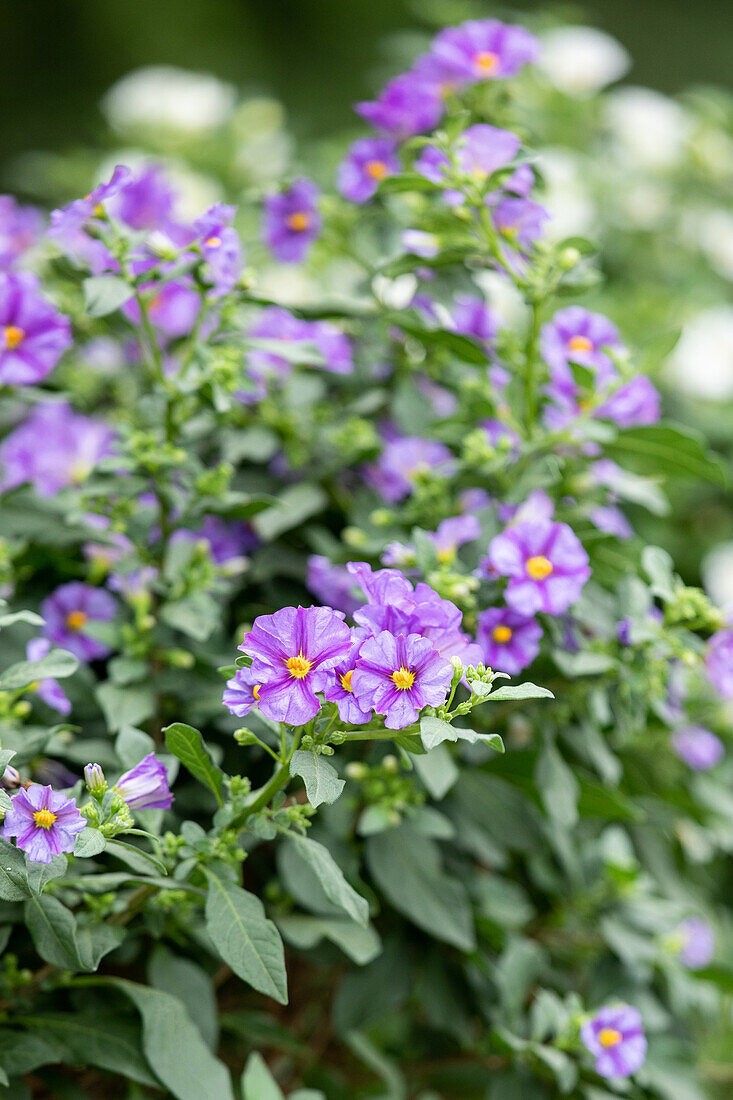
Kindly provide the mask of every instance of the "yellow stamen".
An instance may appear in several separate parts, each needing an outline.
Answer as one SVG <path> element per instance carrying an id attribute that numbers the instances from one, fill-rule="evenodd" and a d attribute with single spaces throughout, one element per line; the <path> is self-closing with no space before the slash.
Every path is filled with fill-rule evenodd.
<path id="1" fill-rule="evenodd" d="M 398 690 L 409 690 L 413 685 L 415 678 L 415 674 L 401 665 L 400 669 L 393 672 L 391 677 Z"/>
<path id="2" fill-rule="evenodd" d="M 286 662 L 286 666 L 291 676 L 297 679 L 305 679 L 313 664 L 301 654 L 288 658 Z"/>
<path id="3" fill-rule="evenodd" d="M 593 343 L 588 337 L 581 335 L 574 335 L 568 342 L 567 346 L 570 351 L 581 352 L 589 352 L 593 350 Z"/>
<path id="4" fill-rule="evenodd" d="M 365 167 L 366 174 L 371 178 L 378 181 L 384 179 L 387 174 L 387 165 L 382 161 L 375 159 L 366 162 Z"/>
<path id="5" fill-rule="evenodd" d="M 499 58 L 497 54 L 489 51 L 483 51 L 475 55 L 474 60 L 477 66 L 482 73 L 488 74 L 496 70 L 499 62 Z"/>
<path id="6" fill-rule="evenodd" d="M 493 629 L 492 636 L 495 641 L 500 644 L 505 644 L 509 642 L 513 635 L 512 629 L 505 625 L 499 625 Z"/>
<path id="7" fill-rule="evenodd" d="M 439 563 L 446 564 L 453 562 L 456 556 L 456 548 L 453 546 L 449 546 L 438 550 L 436 555 Z"/>
<path id="8" fill-rule="evenodd" d="M 309 215 L 304 212 L 296 212 L 287 217 L 286 223 L 288 228 L 296 232 L 304 232 L 309 226 L 310 222 Z"/>
<path id="9" fill-rule="evenodd" d="M 105 212 L 104 207 L 101 203 L 97 203 L 93 209 L 93 215 L 98 218 L 105 218 Z"/>
<path id="10" fill-rule="evenodd" d="M 221 244 L 221 238 L 217 236 L 212 236 L 205 241 L 206 246 L 213 248 L 218 248 Z"/>
<path id="11" fill-rule="evenodd" d="M 9 325 L 4 327 L 4 337 L 5 347 L 11 350 L 16 348 L 23 340 L 26 334 L 23 328 L 13 325 Z"/>
<path id="12" fill-rule="evenodd" d="M 598 1039 L 601 1045 L 605 1048 L 609 1048 L 618 1045 L 623 1038 L 622 1033 L 615 1029 L 611 1028 L 603 1028 L 598 1034 Z"/>
<path id="13" fill-rule="evenodd" d="M 535 580 L 542 580 L 551 575 L 554 568 L 551 562 L 545 556 L 540 555 L 529 558 L 526 563 L 526 570 L 528 575 Z"/>
<path id="14" fill-rule="evenodd" d="M 56 820 L 56 815 L 48 809 L 41 809 L 33 814 L 34 821 L 37 826 L 46 830 L 50 829 Z"/>
<path id="15" fill-rule="evenodd" d="M 341 685 L 344 690 L 350 693 L 353 693 L 353 688 L 351 683 L 353 674 L 353 670 L 349 670 L 340 677 Z"/>
<path id="16" fill-rule="evenodd" d="M 260 691 L 261 685 L 254 685 L 253 690 L 253 695 L 254 699 L 259 701 L 260 697 Z"/>
<path id="17" fill-rule="evenodd" d="M 73 631 L 79 631 L 85 626 L 88 620 L 88 614 L 81 610 L 73 610 L 66 615 L 66 624 L 69 629 Z"/>

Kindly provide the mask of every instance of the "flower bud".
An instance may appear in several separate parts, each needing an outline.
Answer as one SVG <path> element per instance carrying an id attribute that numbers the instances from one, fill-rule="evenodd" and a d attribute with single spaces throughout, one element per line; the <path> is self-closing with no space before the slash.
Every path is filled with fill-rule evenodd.
<path id="1" fill-rule="evenodd" d="M 108 785 L 101 766 L 95 763 L 88 763 L 84 769 L 84 779 L 88 790 L 93 797 L 99 797 L 106 792 Z"/>
<path id="2" fill-rule="evenodd" d="M 17 769 L 10 765 L 7 765 L 0 781 L 0 785 L 6 789 L 15 789 L 21 785 L 21 779 L 20 774 Z"/>
<path id="3" fill-rule="evenodd" d="M 559 265 L 563 270 L 568 271 L 575 267 L 581 257 L 580 251 L 574 247 L 565 247 L 560 253 L 558 260 Z"/>

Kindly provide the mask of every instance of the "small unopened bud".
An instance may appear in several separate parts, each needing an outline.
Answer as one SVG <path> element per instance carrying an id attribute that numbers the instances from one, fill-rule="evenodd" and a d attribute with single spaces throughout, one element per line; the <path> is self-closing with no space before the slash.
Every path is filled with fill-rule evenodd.
<path id="1" fill-rule="evenodd" d="M 460 657 L 456 656 L 451 656 L 451 663 L 456 673 L 463 673 L 463 665 Z"/>
<path id="2" fill-rule="evenodd" d="M 348 526 L 342 532 L 342 538 L 347 545 L 354 547 L 362 547 L 367 541 L 367 536 L 362 530 L 356 527 Z"/>
<path id="3" fill-rule="evenodd" d="M 397 758 L 392 754 L 387 754 L 382 761 L 382 766 L 387 772 L 392 773 L 397 772 L 399 767 Z"/>
<path id="4" fill-rule="evenodd" d="M 10 765 L 7 765 L 0 781 L 3 788 L 8 789 L 14 789 L 20 787 L 21 783 L 21 779 L 20 774 L 17 769 Z"/>
<path id="5" fill-rule="evenodd" d="M 368 775 L 368 768 L 363 762 L 351 762 L 346 765 L 345 771 L 349 779 L 362 780 Z"/>
<path id="6" fill-rule="evenodd" d="M 84 779 L 88 790 L 93 797 L 97 797 L 102 795 L 106 792 L 108 785 L 102 769 L 100 765 L 95 763 L 90 763 L 85 766 L 84 771 Z"/>
<path id="7" fill-rule="evenodd" d="M 562 269 L 567 271 L 572 269 L 579 261 L 581 257 L 580 251 L 574 247 L 566 247 L 561 252 L 558 258 L 559 265 Z"/>

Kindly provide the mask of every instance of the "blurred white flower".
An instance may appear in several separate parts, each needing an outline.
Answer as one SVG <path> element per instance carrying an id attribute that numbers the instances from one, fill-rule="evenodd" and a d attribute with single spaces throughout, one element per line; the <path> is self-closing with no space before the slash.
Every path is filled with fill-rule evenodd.
<path id="1" fill-rule="evenodd" d="M 392 279 L 382 275 L 376 275 L 372 281 L 372 289 L 378 300 L 386 307 L 397 310 L 407 309 L 415 295 L 418 285 L 418 280 L 413 274 L 407 273 Z"/>
<path id="2" fill-rule="evenodd" d="M 585 181 L 588 174 L 588 164 L 577 154 L 564 148 L 550 148 L 542 151 L 539 166 L 547 187 L 541 200 L 552 216 L 547 228 L 547 236 L 554 241 L 570 236 L 582 236 L 592 231 L 597 222 L 596 209 Z"/>
<path id="3" fill-rule="evenodd" d="M 235 88 L 210 74 L 193 72 L 170 66 L 149 66 L 132 71 L 115 83 L 104 96 L 101 104 L 102 109 L 111 125 L 120 130 L 160 128 L 187 134 L 203 132 L 217 128 L 228 118 L 236 102 Z"/>
<path id="4" fill-rule="evenodd" d="M 641 166 L 651 169 L 666 169 L 678 164 L 682 158 L 691 129 L 691 120 L 682 106 L 670 98 L 652 90 L 640 87 L 624 87 L 609 93 L 606 99 L 606 120 L 621 157 L 630 158 Z"/>
<path id="5" fill-rule="evenodd" d="M 474 281 L 486 296 L 492 309 L 495 310 L 502 324 L 508 327 L 520 327 L 524 322 L 528 309 L 522 296 L 516 285 L 499 272 L 484 270 L 474 275 Z"/>
<path id="6" fill-rule="evenodd" d="M 726 612 L 733 612 L 733 541 L 720 544 L 709 551 L 703 560 L 701 569 L 704 587 L 708 595 L 714 604 Z"/>
<path id="7" fill-rule="evenodd" d="M 539 64 L 556 87 L 570 96 L 580 97 L 592 94 L 619 79 L 627 73 L 631 65 L 631 56 L 616 39 L 597 29 L 584 26 L 565 26 L 551 31 L 542 38 L 542 50 Z"/>
<path id="8" fill-rule="evenodd" d="M 733 211 L 722 209 L 715 209 L 692 214 L 683 224 L 683 234 L 689 243 L 700 247 L 714 270 L 723 277 L 733 281 Z"/>
<path id="9" fill-rule="evenodd" d="M 719 305 L 703 311 L 689 321 L 684 327 L 680 340 L 667 363 L 665 373 L 670 382 L 683 393 L 707 400 L 733 400 L 733 306 Z"/>

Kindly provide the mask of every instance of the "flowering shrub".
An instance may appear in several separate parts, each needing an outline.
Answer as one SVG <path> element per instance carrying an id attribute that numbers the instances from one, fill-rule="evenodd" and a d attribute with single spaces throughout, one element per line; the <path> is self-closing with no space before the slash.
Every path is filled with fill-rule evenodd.
<path id="1" fill-rule="evenodd" d="M 412 66 L 356 111 L 374 132 L 358 137 L 335 167 L 336 191 L 289 172 L 236 209 L 220 201 L 186 214 L 169 168 L 151 160 L 113 168 L 91 191 L 42 217 L 5 198 L 0 256 L 2 572 L 0 925 L 4 939 L 0 1082 L 11 1097 L 73 1095 L 225 1100 L 386 1098 L 703 1097 L 730 1078 L 732 943 L 726 910 L 726 859 L 731 847 L 730 765 L 733 629 L 721 610 L 677 574 L 670 553 L 642 536 L 682 483 L 725 489 L 726 469 L 691 430 L 661 419 L 662 397 L 613 319 L 569 300 L 597 286 L 601 269 L 588 239 L 554 233 L 532 141 L 543 116 L 538 41 L 527 29 L 484 19 L 441 30 Z M 166 129 L 173 148 L 203 128 L 228 125 L 232 90 L 201 82 L 200 117 L 155 92 L 155 114 L 140 113 L 146 80 L 129 77 L 106 100 L 117 124 Z M 570 95 L 590 93 L 588 72 L 561 69 Z M 612 49 L 604 57 L 610 80 L 624 65 Z"/>

